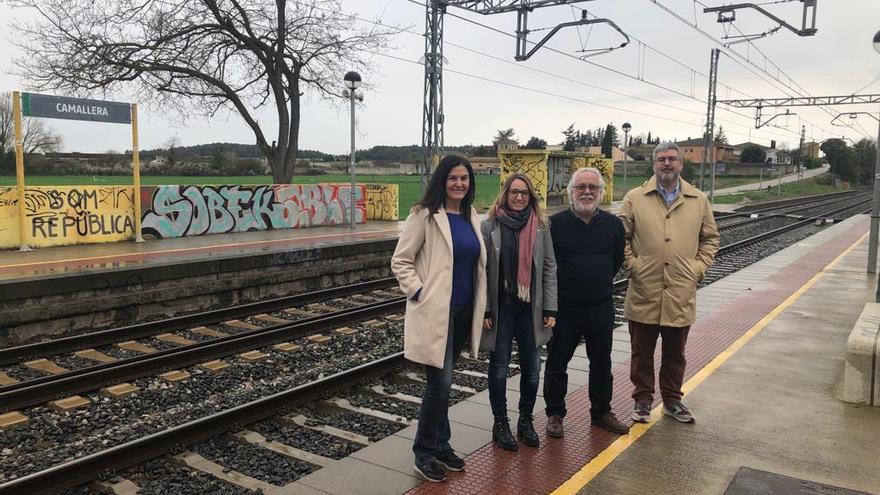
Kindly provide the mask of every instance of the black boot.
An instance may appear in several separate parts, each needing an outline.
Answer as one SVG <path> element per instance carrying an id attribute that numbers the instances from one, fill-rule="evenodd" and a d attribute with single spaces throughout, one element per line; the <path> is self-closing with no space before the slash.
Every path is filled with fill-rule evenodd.
<path id="1" fill-rule="evenodd" d="M 539 438 L 533 426 L 533 417 L 529 414 L 521 413 L 517 425 L 517 438 L 521 439 L 525 445 L 532 447 L 539 447 Z"/>
<path id="2" fill-rule="evenodd" d="M 493 441 L 496 445 L 505 450 L 512 451 L 517 451 L 518 449 L 517 443 L 512 434 L 509 423 L 509 418 L 505 416 L 495 416 L 492 433 Z"/>

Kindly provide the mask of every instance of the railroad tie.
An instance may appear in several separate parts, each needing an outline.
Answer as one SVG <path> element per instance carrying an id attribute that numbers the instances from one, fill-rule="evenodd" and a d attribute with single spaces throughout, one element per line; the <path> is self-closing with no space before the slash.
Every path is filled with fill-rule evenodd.
<path id="1" fill-rule="evenodd" d="M 332 331 L 338 335 L 340 335 L 344 336 L 356 333 L 357 333 L 357 329 L 356 329 L 349 327 L 340 327 L 335 329 Z"/>
<path id="2" fill-rule="evenodd" d="M 158 375 L 163 379 L 172 384 L 177 382 L 186 380 L 190 378 L 190 374 L 188 372 L 180 370 L 174 370 Z"/>
<path id="3" fill-rule="evenodd" d="M 107 387 L 101 389 L 101 393 L 107 397 L 112 398 L 120 399 L 132 394 L 141 389 L 140 388 L 129 383 L 122 383 L 120 384 Z"/>
<path id="4" fill-rule="evenodd" d="M 257 350 L 252 350 L 254 351 L 250 351 L 243 353 L 239 354 L 238 357 L 247 362 L 251 362 L 251 363 L 255 362 L 262 361 L 268 358 L 268 354 L 263 353 Z"/>
<path id="5" fill-rule="evenodd" d="M 195 344 L 195 341 L 191 340 L 179 335 L 168 333 L 160 334 L 155 336 L 156 339 L 162 341 L 176 344 L 182 346 L 187 346 Z"/>
<path id="6" fill-rule="evenodd" d="M 239 320 L 231 320 L 223 322 L 224 325 L 241 330 L 245 330 L 247 331 L 254 330 L 258 330 L 262 329 L 262 327 L 249 323 Z"/>
<path id="7" fill-rule="evenodd" d="M 324 304 L 319 303 L 315 303 L 307 306 L 308 309 L 322 312 L 327 313 L 333 313 L 339 311 L 339 308 L 332 307 Z"/>
<path id="8" fill-rule="evenodd" d="M 363 325 L 373 329 L 378 329 L 387 327 L 387 323 L 383 321 L 375 319 L 364 322 L 363 321 Z"/>
<path id="9" fill-rule="evenodd" d="M 320 334 L 314 334 L 316 335 L 311 335 L 307 337 L 308 341 L 313 344 L 320 345 L 326 345 L 330 343 L 332 339 L 331 337 Z"/>
<path id="10" fill-rule="evenodd" d="M 278 453 L 284 456 L 296 459 L 306 463 L 321 467 L 326 467 L 337 462 L 336 460 L 306 451 L 275 441 L 269 440 L 259 433 L 249 430 L 245 430 L 232 435 L 235 439 L 241 442 L 255 445 Z"/>
<path id="11" fill-rule="evenodd" d="M 220 338 L 228 336 L 229 334 L 212 329 L 204 326 L 201 326 L 190 329 L 192 333 L 208 337 L 216 338 Z"/>
<path id="12" fill-rule="evenodd" d="M 70 370 L 68 370 L 47 359 L 38 359 L 22 363 L 25 367 L 54 375 L 66 373 Z"/>
<path id="13" fill-rule="evenodd" d="M 230 469 L 225 468 L 221 465 L 209 460 L 198 454 L 190 451 L 187 451 L 172 457 L 173 460 L 187 467 L 213 476 L 223 480 L 233 485 L 253 491 L 261 491 L 264 493 L 275 493 L 278 488 L 277 486 L 251 477 Z"/>
<path id="14" fill-rule="evenodd" d="M 91 401 L 87 398 L 77 395 L 49 402 L 49 407 L 54 410 L 61 412 L 65 412 L 91 404 Z"/>
<path id="15" fill-rule="evenodd" d="M 273 348 L 279 351 L 284 352 L 295 352 L 301 349 L 301 346 L 290 342 L 284 342 L 277 344 L 273 345 Z"/>
<path id="16" fill-rule="evenodd" d="M 12 385 L 19 382 L 15 379 L 11 377 L 5 373 L 1 371 L 0 372 L 0 386 L 5 386 Z"/>
<path id="17" fill-rule="evenodd" d="M 141 492 L 141 488 L 130 480 L 123 478 L 114 483 L 96 480 L 91 482 L 89 485 L 92 489 L 101 493 L 111 493 L 115 495 L 136 495 Z"/>
<path id="18" fill-rule="evenodd" d="M 133 340 L 115 344 L 120 349 L 138 352 L 144 354 L 151 354 L 157 352 L 157 349 Z"/>
<path id="19" fill-rule="evenodd" d="M 77 351 L 73 354 L 81 358 L 103 363 L 108 363 L 117 361 L 117 359 L 94 349 L 87 349 L 83 350 Z"/>
<path id="20" fill-rule="evenodd" d="M 297 318 L 308 318 L 313 317 L 318 315 L 313 312 L 307 311 L 297 308 L 288 308 L 281 311 L 283 312 Z"/>
<path id="21" fill-rule="evenodd" d="M 402 314 L 393 314 L 385 317 L 388 320 L 394 322 L 400 322 L 405 320 L 405 316 Z"/>
<path id="22" fill-rule="evenodd" d="M 13 411 L 5 414 L 0 414 L 0 431 L 8 430 L 20 426 L 27 425 L 29 421 L 28 417 L 17 411 Z"/>
<path id="23" fill-rule="evenodd" d="M 213 373 L 218 373 L 231 365 L 221 360 L 215 360 L 199 364 L 198 367 Z"/>
<path id="24" fill-rule="evenodd" d="M 253 319 L 260 321 L 267 324 L 273 325 L 277 325 L 290 323 L 290 320 L 288 320 L 271 315 L 267 314 L 262 314 L 254 316 L 253 315 Z"/>

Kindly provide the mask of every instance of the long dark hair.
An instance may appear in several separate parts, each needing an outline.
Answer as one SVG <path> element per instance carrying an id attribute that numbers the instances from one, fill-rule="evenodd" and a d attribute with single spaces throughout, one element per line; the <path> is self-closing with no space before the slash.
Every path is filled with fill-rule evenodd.
<path id="1" fill-rule="evenodd" d="M 470 162 L 464 157 L 459 155 L 447 155 L 441 159 L 437 168 L 433 173 L 429 181 L 428 186 L 421 200 L 415 205 L 427 209 L 432 214 L 436 213 L 441 207 L 445 205 L 446 193 L 446 181 L 452 169 L 460 165 L 465 167 L 468 173 L 469 179 L 469 188 L 461 202 L 461 212 L 468 220 L 475 195 L 475 189 L 476 183 L 472 166 Z"/>

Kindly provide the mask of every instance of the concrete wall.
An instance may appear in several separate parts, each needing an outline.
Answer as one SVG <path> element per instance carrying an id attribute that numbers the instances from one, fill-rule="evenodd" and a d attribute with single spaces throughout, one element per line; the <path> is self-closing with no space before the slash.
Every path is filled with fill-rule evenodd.
<path id="1" fill-rule="evenodd" d="M 122 326 L 149 318 L 165 318 L 199 310 L 260 300 L 391 276 L 389 262 L 397 240 L 391 239 L 292 251 L 282 251 L 226 258 L 181 261 L 147 268 L 110 268 L 85 275 L 49 275 L 38 279 L 0 283 L 0 346 L 20 345 L 40 337 L 61 336 L 86 330 L 97 330 L 111 325 Z"/>

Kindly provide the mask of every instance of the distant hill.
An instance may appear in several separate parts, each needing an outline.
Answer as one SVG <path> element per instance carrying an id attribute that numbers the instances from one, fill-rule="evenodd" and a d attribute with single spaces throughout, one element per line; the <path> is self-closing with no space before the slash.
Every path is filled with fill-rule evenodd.
<path id="1" fill-rule="evenodd" d="M 201 157 L 210 157 L 218 155 L 223 152 L 233 151 L 239 158 L 264 158 L 258 146 L 250 144 L 232 143 L 209 143 L 189 146 L 182 146 L 175 148 L 175 158 L 179 160 L 184 160 L 188 158 Z M 313 150 L 299 150 L 297 154 L 297 159 L 313 159 L 325 161 L 331 161 L 336 158 L 332 155 Z M 142 151 L 144 153 L 159 155 L 164 155 L 167 149 L 161 148 Z"/>

